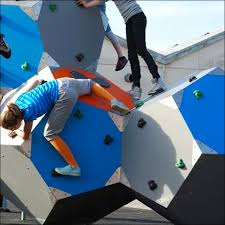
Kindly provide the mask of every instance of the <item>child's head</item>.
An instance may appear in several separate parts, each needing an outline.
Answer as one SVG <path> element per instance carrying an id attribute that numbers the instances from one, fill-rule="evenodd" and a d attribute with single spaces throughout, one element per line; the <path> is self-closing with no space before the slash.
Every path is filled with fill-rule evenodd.
<path id="1" fill-rule="evenodd" d="M 11 102 L 8 106 L 7 104 L 7 110 L 1 113 L 1 126 L 6 129 L 10 130 L 14 130 L 18 129 L 21 125 L 22 119 L 22 115 L 21 111 L 17 105 L 12 103 Z"/>

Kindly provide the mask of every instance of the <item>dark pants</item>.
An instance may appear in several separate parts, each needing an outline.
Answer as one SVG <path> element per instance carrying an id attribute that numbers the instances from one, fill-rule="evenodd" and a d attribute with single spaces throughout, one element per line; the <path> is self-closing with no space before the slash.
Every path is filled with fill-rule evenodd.
<path id="1" fill-rule="evenodd" d="M 147 65 L 151 74 L 152 74 L 153 78 L 159 78 L 160 76 L 158 72 L 158 68 L 154 60 L 151 55 L 148 51 L 146 45 L 146 40 L 145 33 L 147 22 L 146 17 L 143 12 L 137 14 L 133 16 L 127 21 L 126 26 L 126 31 L 128 50 L 128 55 L 131 66 L 133 85 L 133 86 L 137 86 L 140 87 L 140 81 L 141 77 L 140 66 L 138 56 L 139 55 L 143 58 Z"/>
<path id="2" fill-rule="evenodd" d="M 0 208 L 2 208 L 3 204 L 3 197 L 0 193 Z"/>

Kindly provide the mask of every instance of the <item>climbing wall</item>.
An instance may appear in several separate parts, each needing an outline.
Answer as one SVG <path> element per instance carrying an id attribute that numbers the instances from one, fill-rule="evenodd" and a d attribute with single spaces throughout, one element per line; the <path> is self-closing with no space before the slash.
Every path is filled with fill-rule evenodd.
<path id="1" fill-rule="evenodd" d="M 53 71 L 60 67 L 82 68 L 83 69 L 89 67 L 98 59 L 100 54 L 104 36 L 101 18 L 96 8 L 86 10 L 77 6 L 76 2 L 72 1 L 1 1 L 1 32 L 5 37 L 7 43 L 11 49 L 12 54 L 10 58 L 6 59 L 1 56 L 1 87 L 9 87 L 14 88 L 20 85 L 39 71 L 49 66 Z"/>
<path id="2" fill-rule="evenodd" d="M 125 175 L 121 178 L 121 182 L 135 191 L 139 195 L 138 199 L 154 208 L 175 222 L 191 224 L 196 222 L 201 223 L 209 221 L 213 218 L 217 221 L 222 222 L 221 217 L 224 207 L 223 203 L 215 192 L 217 188 L 220 195 L 224 195 L 220 192 L 224 187 L 224 173 L 223 169 L 224 163 L 224 85 L 224 71 L 218 68 L 213 68 L 200 74 L 160 95 L 147 103 L 133 114 L 125 130 L 123 138 L 122 161 L 122 169 Z M 204 207 L 205 198 L 209 198 L 211 201 L 207 216 L 197 210 L 198 207 Z M 213 183 L 218 170 L 218 179 L 220 179 L 220 188 L 214 186 Z M 178 206 L 180 210 L 180 214 L 176 219 L 172 218 Z M 209 175 L 211 179 L 205 180 L 209 170 L 213 171 Z M 194 220 L 190 219 L 191 214 L 196 214 Z M 183 199 L 189 198 L 193 200 L 188 202 Z M 201 188 L 196 189 L 196 181 Z M 143 198 L 149 199 L 149 201 L 143 200 Z M 167 210 L 163 212 L 162 208 Z M 191 197 L 194 195 L 195 199 Z"/>
<path id="3" fill-rule="evenodd" d="M 219 67 L 202 72 L 150 100 L 143 106 L 124 117 L 111 112 L 109 103 L 93 95 L 81 97 L 75 107 L 61 135 L 71 148 L 81 168 L 81 177 L 57 177 L 52 174 L 53 168 L 64 166 L 64 161 L 43 137 L 43 131 L 48 115 L 43 116 L 34 121 L 31 140 L 24 141 L 18 136 L 10 138 L 7 131 L 1 128 L 1 192 L 26 213 L 33 216 L 43 224 L 63 224 L 66 217 L 69 224 L 90 224 L 133 200 L 138 199 L 176 224 L 224 224 L 224 146 L 224 72 Z M 48 81 L 62 77 L 73 77 L 77 79 L 91 79 L 104 87 L 116 98 L 132 109 L 135 105 L 128 94 L 100 75 L 89 72 L 83 69 L 93 67 L 100 54 L 104 33 L 98 9 L 84 9 L 77 6 L 74 1 L 1 1 L 1 32 L 13 52 L 8 60 L 1 56 L 1 91 L 4 95 L 1 105 L 1 112 L 6 105 L 22 93 L 26 84 L 38 77 Z"/>

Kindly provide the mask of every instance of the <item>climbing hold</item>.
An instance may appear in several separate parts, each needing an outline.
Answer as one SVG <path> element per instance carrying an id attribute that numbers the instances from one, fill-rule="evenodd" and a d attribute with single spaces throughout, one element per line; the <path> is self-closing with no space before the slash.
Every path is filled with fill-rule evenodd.
<path id="1" fill-rule="evenodd" d="M 62 175 L 56 172 L 54 168 L 52 171 L 52 174 L 50 174 L 54 177 L 57 177 L 62 176 Z"/>
<path id="2" fill-rule="evenodd" d="M 47 81 L 46 80 L 42 80 L 41 83 L 42 84 L 46 83 Z"/>
<path id="3" fill-rule="evenodd" d="M 195 90 L 193 93 L 193 94 L 196 98 L 197 99 L 199 100 L 203 95 L 201 91 L 199 90 Z"/>
<path id="4" fill-rule="evenodd" d="M 80 110 L 77 110 L 74 114 L 75 117 L 79 119 L 81 119 L 83 116 Z"/>
<path id="5" fill-rule="evenodd" d="M 155 190 L 157 187 L 157 185 L 154 180 L 152 180 L 148 182 L 149 187 L 151 190 Z"/>
<path id="6" fill-rule="evenodd" d="M 97 83 L 101 86 L 107 88 L 109 88 L 111 85 L 107 80 L 101 77 L 95 77 L 97 78 L 93 78 L 92 80 Z"/>
<path id="7" fill-rule="evenodd" d="M 138 108 L 144 105 L 144 101 L 138 100 L 137 102 L 136 100 L 136 104 L 135 107 Z"/>
<path id="8" fill-rule="evenodd" d="M 192 82 L 197 79 L 196 76 L 192 76 L 189 80 L 189 82 Z"/>
<path id="9" fill-rule="evenodd" d="M 78 3 L 78 0 L 76 0 L 78 6 L 80 7 L 84 7 L 85 6 L 81 3 Z"/>
<path id="10" fill-rule="evenodd" d="M 30 68 L 29 63 L 25 62 L 25 63 L 21 65 L 21 69 L 25 71 L 29 71 Z"/>
<path id="11" fill-rule="evenodd" d="M 49 9 L 53 14 L 57 9 L 57 5 L 55 4 L 49 4 Z"/>
<path id="12" fill-rule="evenodd" d="M 143 128 L 146 124 L 147 122 L 142 118 L 138 120 L 138 124 L 136 125 L 140 128 Z"/>
<path id="13" fill-rule="evenodd" d="M 78 62 L 80 62 L 84 59 L 84 55 L 81 53 L 80 53 L 76 55 L 76 58 Z"/>
<path id="14" fill-rule="evenodd" d="M 11 132 L 10 136 L 12 139 L 16 137 L 17 135 L 17 133 L 13 131 L 14 132 Z"/>
<path id="15" fill-rule="evenodd" d="M 109 145 L 113 142 L 113 138 L 109 135 L 106 135 L 104 140 L 104 144 Z"/>
<path id="16" fill-rule="evenodd" d="M 186 167 L 185 164 L 182 159 L 181 159 L 177 160 L 177 161 L 175 165 L 176 167 L 180 169 L 184 169 Z"/>

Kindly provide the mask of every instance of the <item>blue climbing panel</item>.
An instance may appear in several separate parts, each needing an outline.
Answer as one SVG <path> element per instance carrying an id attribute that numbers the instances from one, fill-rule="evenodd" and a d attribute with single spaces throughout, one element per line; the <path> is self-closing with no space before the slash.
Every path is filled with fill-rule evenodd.
<path id="1" fill-rule="evenodd" d="M 219 154 L 224 154 L 225 150 L 224 143 L 224 91 L 225 75 L 211 75 L 207 75 L 195 82 L 191 85 L 184 89 L 182 101 L 181 105 L 180 110 L 183 116 L 195 139 L 200 141 L 215 151 Z M 196 90 L 200 90 L 203 95 L 198 101 L 192 93 Z"/>
<path id="2" fill-rule="evenodd" d="M 32 133 L 32 148 L 31 159 L 48 186 L 56 188 L 73 195 L 93 190 L 99 188 L 104 187 L 107 182 L 119 166 L 121 163 L 122 133 L 120 133 L 106 111 L 101 110 L 81 102 L 78 102 L 74 108 L 73 112 L 66 124 L 64 130 L 60 136 L 61 136 L 70 147 L 80 166 L 81 170 L 81 177 L 52 177 L 52 170 L 56 167 L 62 167 L 66 165 L 66 163 L 51 145 L 47 142 L 43 136 L 44 126 L 45 126 L 48 115 L 45 116 Z M 113 137 L 114 141 L 111 145 L 104 145 L 104 138 L 107 134 Z M 79 109 L 82 113 L 82 117 L 80 120 L 72 115 Z"/>
<path id="3" fill-rule="evenodd" d="M 1 5 L 1 33 L 4 34 L 6 42 L 8 43 L 11 49 L 12 53 L 11 57 L 8 59 L 6 59 L 1 56 L 1 67 L 0 71 L 1 75 L 1 87 L 8 87 L 13 88 L 17 87 L 35 74 L 36 74 L 43 51 L 43 47 L 38 26 L 32 19 L 17 6 L 11 6 Z M 30 66 L 30 71 L 23 71 L 20 66 L 26 62 L 28 62 Z"/>

